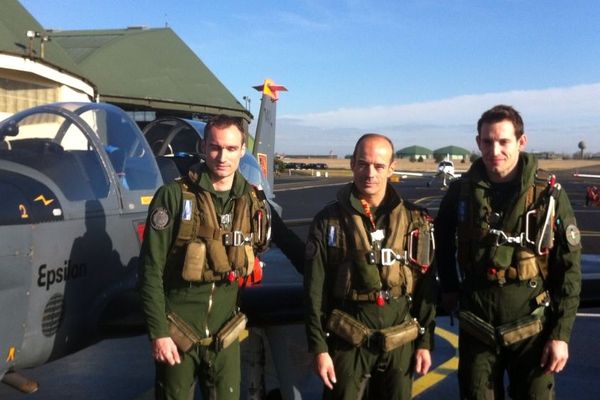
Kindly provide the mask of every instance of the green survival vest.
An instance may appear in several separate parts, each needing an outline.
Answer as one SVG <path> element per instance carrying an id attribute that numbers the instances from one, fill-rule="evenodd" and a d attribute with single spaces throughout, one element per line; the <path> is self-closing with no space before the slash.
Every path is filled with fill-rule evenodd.
<path id="1" fill-rule="evenodd" d="M 433 225 L 425 210 L 404 202 L 397 205 L 391 212 L 383 241 L 372 241 L 369 233 L 365 228 L 363 217 L 348 205 L 344 205 L 340 202 L 349 198 L 351 191 L 351 184 L 340 192 L 338 202 L 328 206 L 327 229 L 326 233 L 328 269 L 334 271 L 333 296 L 338 299 L 348 299 L 356 301 L 376 301 L 377 297 L 383 294 L 387 297 L 397 298 L 406 294 L 412 294 L 419 278 L 426 272 L 432 261 L 434 247 L 433 234 Z"/>
<path id="2" fill-rule="evenodd" d="M 465 274 L 485 275 L 488 280 L 503 284 L 507 279 L 526 281 L 531 280 L 541 275 L 544 280 L 548 274 L 548 254 L 553 245 L 554 205 L 560 190 L 560 185 L 556 183 L 554 176 L 546 171 L 538 169 L 531 184 L 522 190 L 516 203 L 505 216 L 499 229 L 492 229 L 492 212 L 490 202 L 483 188 L 467 176 L 461 180 L 458 208 L 458 237 L 457 260 Z"/>
<path id="3" fill-rule="evenodd" d="M 255 255 L 254 250 L 262 252 L 268 247 L 270 236 L 270 210 L 263 195 L 255 187 L 248 193 L 235 200 L 233 214 L 228 227 L 218 221 L 216 212 L 211 194 L 195 185 L 187 177 L 177 181 L 182 191 L 182 213 L 180 220 L 179 228 L 172 252 L 185 252 L 191 243 L 201 243 L 205 249 L 200 257 L 204 257 L 202 272 L 202 277 L 197 281 L 204 282 L 211 282 L 240 277 L 249 276 L 253 271 Z"/>

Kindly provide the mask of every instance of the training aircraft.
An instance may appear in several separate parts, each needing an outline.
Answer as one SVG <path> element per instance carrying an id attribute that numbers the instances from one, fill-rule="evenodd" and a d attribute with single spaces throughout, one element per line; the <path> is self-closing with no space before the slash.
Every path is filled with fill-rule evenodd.
<path id="1" fill-rule="evenodd" d="M 55 103 L 22 111 L 0 122 L 0 272 L 3 276 L 0 286 L 0 311 L 4 321 L 0 325 L 0 379 L 21 392 L 31 393 L 38 389 L 37 383 L 26 378 L 21 371 L 60 358 L 91 345 L 116 332 L 142 332 L 137 293 L 138 259 L 148 206 L 156 189 L 165 182 L 182 174 L 188 161 L 198 157 L 198 150 L 185 154 L 174 148 L 178 142 L 167 137 L 161 139 L 168 144 L 159 148 L 163 153 L 155 158 L 156 141 L 148 142 L 133 120 L 118 107 L 100 103 Z M 266 274 L 263 284 L 244 291 L 251 320 L 255 306 L 268 296 L 274 296 L 269 309 L 260 309 L 261 321 L 282 321 L 281 315 L 293 316 L 294 322 L 301 321 L 301 277 L 279 251 L 268 251 L 264 258 Z M 282 89 L 264 82 L 263 98 L 270 117 L 265 119 L 266 130 L 255 150 L 260 152 L 259 162 L 249 154 L 241 162 L 241 170 L 253 184 L 262 186 L 272 199 L 272 187 L 261 171 L 272 173 L 272 169 L 261 168 L 273 157 L 272 149 L 275 130 L 275 104 L 272 95 Z M 197 121 L 185 121 L 201 132 Z M 174 149 L 171 160 L 166 153 L 169 146 Z M 272 259 L 278 266 L 268 268 Z M 285 297 L 281 291 L 294 296 Z M 264 144 L 272 147 L 266 151 Z"/>
<path id="2" fill-rule="evenodd" d="M 417 172 L 399 171 L 395 171 L 394 174 L 399 175 L 403 177 L 408 176 L 416 176 L 431 177 L 431 180 L 427 184 L 428 188 L 437 178 L 442 177 L 442 187 L 446 188 L 451 181 L 461 176 L 461 174 L 456 172 L 454 167 L 454 163 L 447 157 L 439 163 L 435 172 Z"/>

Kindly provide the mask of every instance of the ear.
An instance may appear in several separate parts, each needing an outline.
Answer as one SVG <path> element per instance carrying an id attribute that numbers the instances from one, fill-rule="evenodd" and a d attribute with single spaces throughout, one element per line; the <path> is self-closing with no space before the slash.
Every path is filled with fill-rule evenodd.
<path id="1" fill-rule="evenodd" d="M 388 172 L 387 177 L 390 178 L 394 173 L 396 164 L 396 160 L 394 159 L 390 164 L 388 168 Z"/>
<path id="2" fill-rule="evenodd" d="M 241 156 L 242 158 L 245 154 L 246 150 L 246 146 L 245 142 L 242 146 L 241 151 Z"/>
<path id="3" fill-rule="evenodd" d="M 476 142 L 479 149 L 481 150 L 481 142 L 480 144 L 481 140 L 479 133 L 477 136 L 476 134 Z"/>
<path id="4" fill-rule="evenodd" d="M 525 133 L 518 139 L 519 147 L 519 151 L 523 151 L 524 150 L 527 143 L 528 141 L 527 136 Z"/>

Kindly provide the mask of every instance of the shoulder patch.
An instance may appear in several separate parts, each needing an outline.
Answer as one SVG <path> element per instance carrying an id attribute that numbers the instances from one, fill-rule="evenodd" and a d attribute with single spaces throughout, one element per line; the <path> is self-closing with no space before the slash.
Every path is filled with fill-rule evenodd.
<path id="1" fill-rule="evenodd" d="M 166 208 L 162 207 L 157 207 L 152 213 L 150 218 L 150 222 L 153 229 L 158 230 L 163 230 L 168 227 L 172 219 L 170 213 Z"/>
<path id="2" fill-rule="evenodd" d="M 572 224 L 569 224 L 565 230 L 566 239 L 568 243 L 572 246 L 579 246 L 581 239 L 580 231 L 579 230 L 576 225 Z"/>
<path id="3" fill-rule="evenodd" d="M 305 248 L 305 259 L 308 260 L 312 260 L 315 256 L 317 252 L 317 247 L 314 241 L 313 240 L 309 240 L 306 245 Z"/>

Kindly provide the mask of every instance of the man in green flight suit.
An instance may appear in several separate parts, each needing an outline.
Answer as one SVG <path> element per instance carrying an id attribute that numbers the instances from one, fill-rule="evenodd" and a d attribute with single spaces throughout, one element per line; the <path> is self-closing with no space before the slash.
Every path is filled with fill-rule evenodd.
<path id="1" fill-rule="evenodd" d="M 580 259 L 580 236 L 568 197 L 554 176 L 537 168 L 537 159 L 523 151 L 527 142 L 521 115 L 511 106 L 498 105 L 483 113 L 478 122 L 476 140 L 482 155 L 461 178 L 453 182 L 442 202 L 436 220 L 436 257 L 444 307 L 449 311 L 454 310 L 459 300 L 460 308 L 459 360 L 458 376 L 462 399 L 505 399 L 503 378 L 506 371 L 510 382 L 508 390 L 511 399 L 550 399 L 555 397 L 553 374 L 561 372 L 568 359 L 568 343 L 578 306 L 581 282 Z"/>
<path id="2" fill-rule="evenodd" d="M 430 266 L 433 253 L 432 223 L 426 211 L 403 200 L 387 180 L 394 172 L 394 151 L 391 139 L 379 134 L 365 134 L 358 140 L 351 161 L 354 181 L 339 190 L 336 202 L 325 207 L 315 218 L 311 227 L 306 247 L 305 284 L 307 311 L 306 321 L 309 349 L 314 355 L 316 371 L 326 386 L 323 398 L 342 399 L 361 399 L 372 375 L 377 378 L 377 385 L 372 385 L 368 396 L 389 399 L 410 399 L 413 371 L 424 375 L 431 366 L 430 349 L 432 345 L 435 313 L 435 274 Z"/>
<path id="3" fill-rule="evenodd" d="M 268 244 L 268 213 L 266 202 L 259 192 L 246 181 L 238 170 L 239 163 L 245 151 L 245 138 L 242 128 L 236 119 L 222 115 L 214 118 L 205 127 L 203 146 L 205 162 L 190 170 L 190 175 L 163 186 L 156 193 L 150 206 L 142 250 L 141 296 L 156 366 L 155 394 L 157 399 L 187 399 L 197 378 L 204 399 L 238 399 L 241 376 L 240 366 L 239 333 L 245 326 L 245 316 L 237 311 L 238 280 L 247 278 L 254 270 L 255 252 L 264 250 Z"/>

